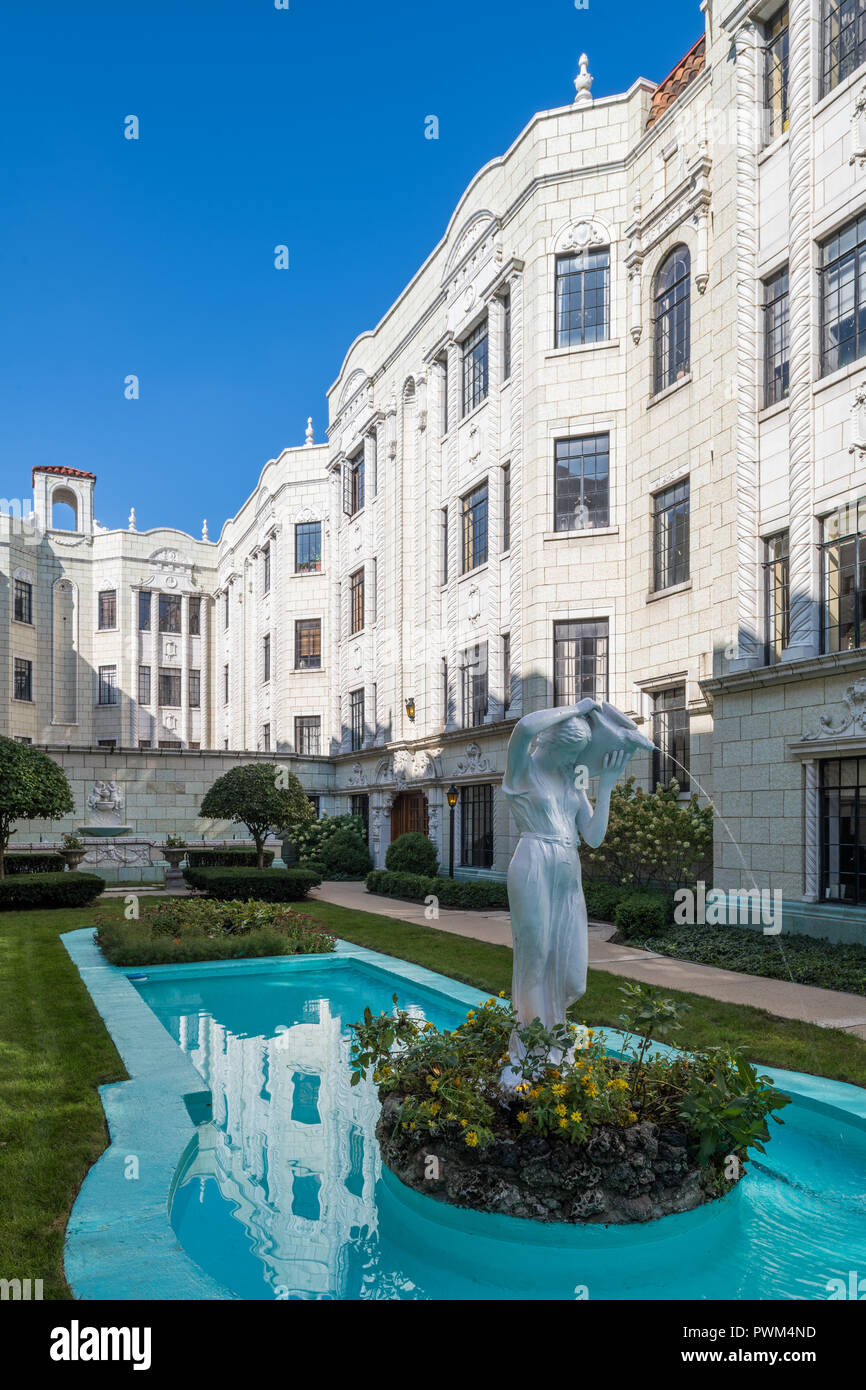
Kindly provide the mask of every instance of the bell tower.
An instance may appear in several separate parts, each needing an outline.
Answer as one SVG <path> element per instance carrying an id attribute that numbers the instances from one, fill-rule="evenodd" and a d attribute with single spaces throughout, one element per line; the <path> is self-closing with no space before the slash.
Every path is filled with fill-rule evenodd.
<path id="1" fill-rule="evenodd" d="M 38 466 L 33 469 L 34 510 L 37 524 L 42 532 L 58 530 L 91 537 L 94 532 L 94 491 L 96 479 L 95 474 L 61 466 Z"/>

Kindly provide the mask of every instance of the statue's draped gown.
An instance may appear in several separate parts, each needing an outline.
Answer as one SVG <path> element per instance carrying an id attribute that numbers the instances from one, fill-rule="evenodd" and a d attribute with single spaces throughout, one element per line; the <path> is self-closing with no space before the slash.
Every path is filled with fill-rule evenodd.
<path id="1" fill-rule="evenodd" d="M 522 1023 L 527 1024 L 538 1018 L 548 1027 L 563 1023 L 568 1007 L 585 994 L 588 956 L 587 911 L 583 894 L 576 817 L 581 799 L 575 791 L 565 807 L 562 803 L 562 783 L 554 784 L 531 757 L 523 771 L 519 789 L 502 784 L 521 838 L 508 870 L 508 882 L 514 949 L 513 1004 Z"/>

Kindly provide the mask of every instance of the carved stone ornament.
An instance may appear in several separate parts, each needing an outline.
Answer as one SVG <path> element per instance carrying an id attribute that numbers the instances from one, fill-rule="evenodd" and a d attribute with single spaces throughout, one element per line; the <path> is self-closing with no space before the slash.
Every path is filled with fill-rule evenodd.
<path id="1" fill-rule="evenodd" d="M 462 776 L 470 776 L 494 771 L 488 758 L 482 756 L 482 751 L 478 744 L 474 743 L 467 746 L 466 756 L 457 762 L 456 767 L 457 773 Z"/>
<path id="2" fill-rule="evenodd" d="M 862 385 L 854 391 L 851 407 L 852 431 L 852 440 L 849 450 L 850 454 L 859 454 L 861 463 L 866 456 L 866 385 Z"/>
<path id="3" fill-rule="evenodd" d="M 853 683 L 844 694 L 842 699 L 845 710 L 837 724 L 835 716 L 827 713 L 820 715 L 818 730 L 807 735 L 807 740 L 833 739 L 841 736 L 854 737 L 866 734 L 866 676 Z"/>

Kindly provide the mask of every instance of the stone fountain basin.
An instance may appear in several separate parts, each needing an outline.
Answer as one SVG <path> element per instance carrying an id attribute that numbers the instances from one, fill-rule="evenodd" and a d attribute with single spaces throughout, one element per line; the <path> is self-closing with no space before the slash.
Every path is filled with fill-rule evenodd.
<path id="1" fill-rule="evenodd" d="M 127 826 L 113 826 L 99 827 L 89 826 L 87 827 L 78 827 L 76 834 L 86 838 L 97 839 L 118 838 L 132 834 L 132 828 Z"/>

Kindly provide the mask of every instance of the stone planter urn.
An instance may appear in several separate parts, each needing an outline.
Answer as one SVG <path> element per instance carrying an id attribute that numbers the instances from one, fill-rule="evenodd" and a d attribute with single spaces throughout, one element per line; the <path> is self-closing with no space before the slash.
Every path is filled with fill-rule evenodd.
<path id="1" fill-rule="evenodd" d="M 84 859 L 87 851 L 83 849 L 63 849 L 58 852 L 63 856 L 68 871 L 75 871 Z"/>
<path id="2" fill-rule="evenodd" d="M 172 870 L 178 870 L 186 855 L 187 851 L 186 847 L 178 848 L 167 848 L 163 847 L 162 854 Z"/>

